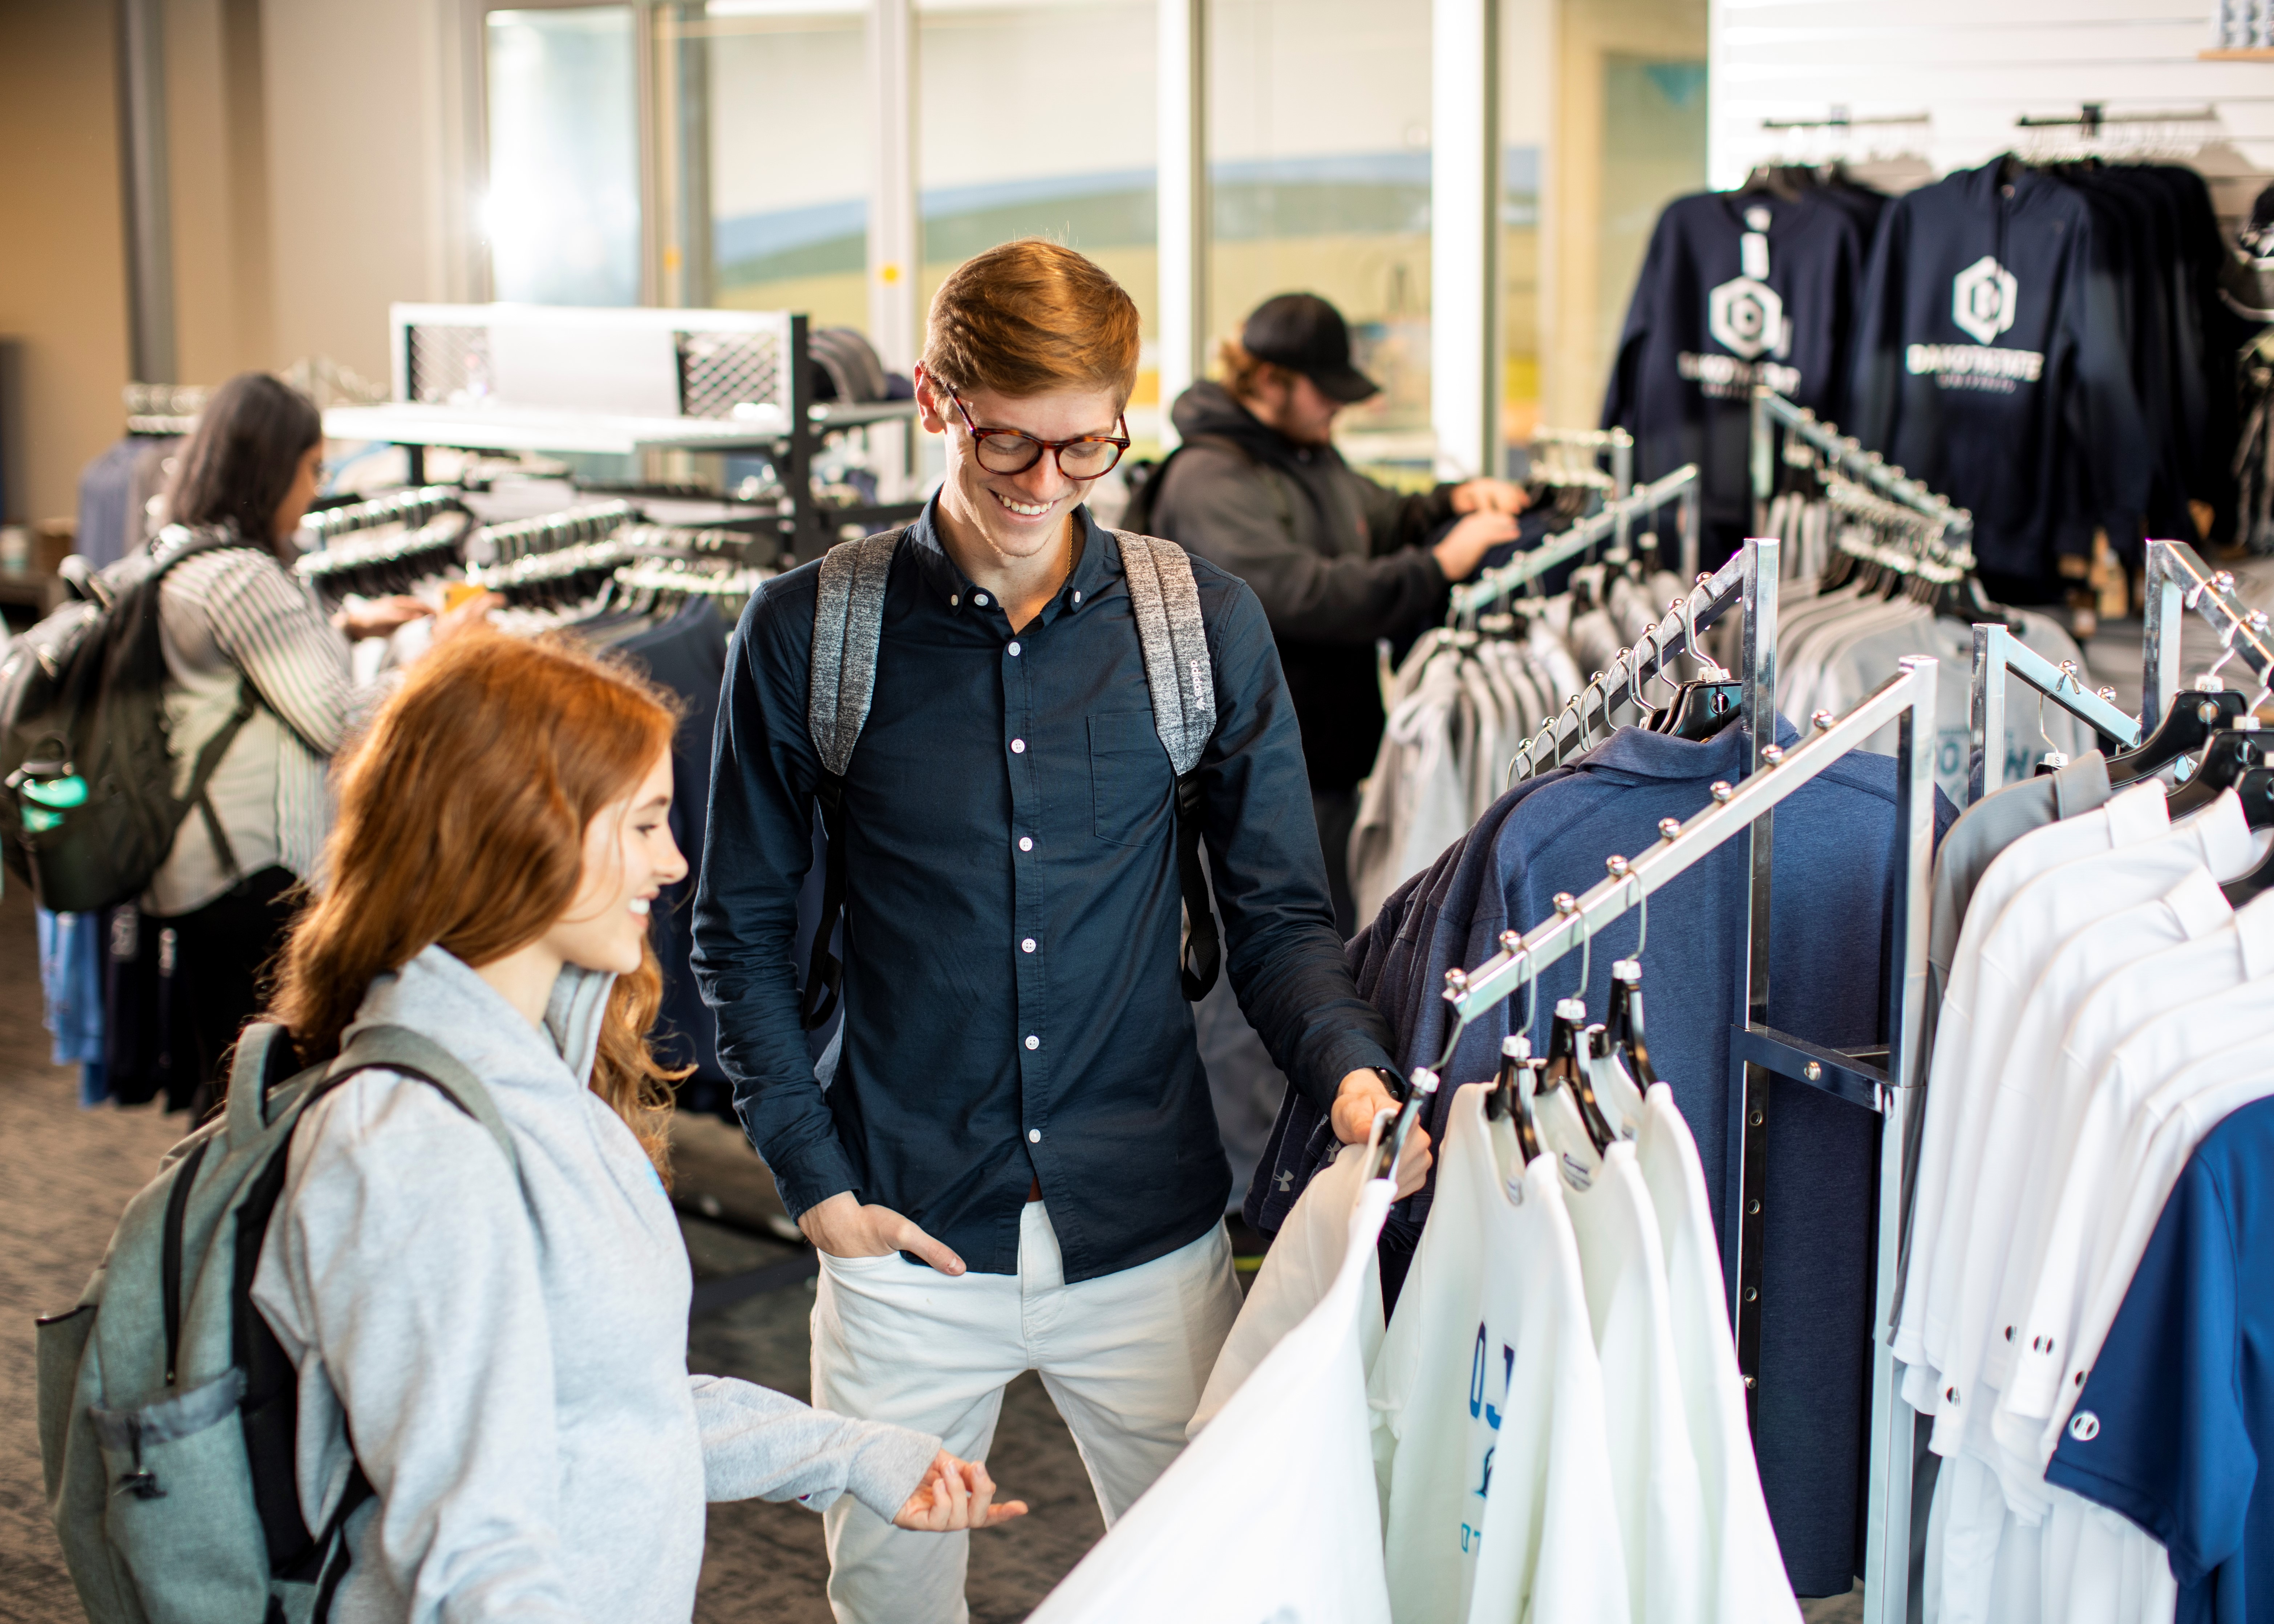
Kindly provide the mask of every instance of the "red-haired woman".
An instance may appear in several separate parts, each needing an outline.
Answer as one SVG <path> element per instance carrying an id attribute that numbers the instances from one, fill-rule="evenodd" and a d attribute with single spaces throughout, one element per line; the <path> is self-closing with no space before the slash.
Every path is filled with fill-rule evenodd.
<path id="1" fill-rule="evenodd" d="M 984 1468 L 945 1455 L 935 1437 L 829 1414 L 740 1380 L 689 1375 L 684 1359 L 690 1271 L 663 1183 L 668 1093 L 644 1037 L 660 996 L 645 916 L 652 898 L 687 871 L 669 831 L 671 710 L 636 679 L 573 650 L 472 630 L 421 660 L 344 763 L 324 890 L 292 929 L 275 1009 L 308 1063 L 332 1056 L 358 1023 L 399 1024 L 429 1035 L 482 1079 L 516 1147 L 519 1180 L 487 1132 L 429 1086 L 382 1070 L 361 1072 L 312 1107 L 296 1136 L 286 1192 L 259 1265 L 254 1299 L 297 1366 L 303 1417 L 344 1414 L 357 1461 L 377 1493 L 348 1523 L 353 1562 L 335 1616 L 359 1620 L 688 1620 L 692 1613 L 708 1500 L 759 1496 L 826 1504 L 845 1492 L 903 1527 L 945 1530 L 998 1522 L 1024 1507 L 995 1506 Z M 297 1487 L 309 1526 L 321 1527 L 349 1478 L 350 1459 L 303 1444 Z"/>

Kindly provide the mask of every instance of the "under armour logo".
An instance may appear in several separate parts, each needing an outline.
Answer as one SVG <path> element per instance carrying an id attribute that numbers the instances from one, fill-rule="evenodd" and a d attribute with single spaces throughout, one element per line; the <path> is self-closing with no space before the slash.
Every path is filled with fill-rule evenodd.
<path id="1" fill-rule="evenodd" d="M 2079 1411 L 2073 1417 L 2067 1429 L 2071 1438 L 2080 1442 L 2089 1442 L 2096 1439 L 2100 1430 L 2100 1424 L 2096 1414 L 2090 1411 Z"/>
<path id="2" fill-rule="evenodd" d="M 1291 1192 L 1293 1176 L 1291 1170 L 1282 1170 L 1276 1175 L 1277 1187 L 1281 1193 Z"/>

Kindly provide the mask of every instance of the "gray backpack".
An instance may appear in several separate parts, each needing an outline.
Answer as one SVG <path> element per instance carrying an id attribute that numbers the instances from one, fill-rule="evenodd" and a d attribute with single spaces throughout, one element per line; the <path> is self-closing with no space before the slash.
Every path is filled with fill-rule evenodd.
<path id="1" fill-rule="evenodd" d="M 169 1151 L 158 1176 L 131 1201 L 78 1307 L 37 1322 L 38 1423 L 49 1511 L 83 1605 L 92 1624 L 311 1624 L 324 1618 L 350 1561 L 343 1525 L 373 1492 L 358 1466 L 322 1530 L 305 1525 L 296 1489 L 297 1372 L 250 1297 L 256 1267 L 284 1182 L 292 1132 L 309 1106 L 358 1071 L 378 1065 L 424 1079 L 490 1131 L 518 1177 L 513 1145 L 480 1080 L 432 1041 L 401 1027 L 359 1031 L 334 1061 L 282 1078 L 292 1053 L 281 1026 L 260 1023 L 246 1029 L 235 1053 L 225 1111 Z"/>
<path id="2" fill-rule="evenodd" d="M 1168 540 L 1115 530 L 1141 648 L 1157 734 L 1176 773 L 1177 855 L 1187 927 L 1180 968 L 1184 996 L 1196 1003 L 1213 987 L 1221 963 L 1219 939 L 1200 853 L 1201 792 L 1197 765 L 1217 722 L 1213 674 L 1195 580 L 1186 552 Z M 889 570 L 906 529 L 838 545 L 820 562 L 809 684 L 809 732 L 823 769 L 816 789 L 827 842 L 822 905 L 804 988 L 802 1018 L 808 1031 L 826 1025 L 837 1005 L 844 969 L 830 945 L 846 899 L 844 777 L 870 708 Z"/>

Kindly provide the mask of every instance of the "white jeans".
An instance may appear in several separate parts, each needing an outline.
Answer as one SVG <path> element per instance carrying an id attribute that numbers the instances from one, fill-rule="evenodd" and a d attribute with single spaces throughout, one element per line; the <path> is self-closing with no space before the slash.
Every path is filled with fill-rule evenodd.
<path id="1" fill-rule="evenodd" d="M 941 1436 L 948 1451 L 965 1458 L 983 1457 L 991 1444 L 1006 1382 L 1034 1369 L 1070 1428 L 1109 1526 L 1166 1469 L 1184 1446 L 1184 1431 L 1241 1304 L 1227 1237 L 1221 1225 L 1173 1253 L 1115 1274 L 1069 1285 L 1044 1202 L 1032 1201 L 1022 1214 L 1018 1275 L 971 1273 L 953 1278 L 898 1257 L 845 1259 L 824 1255 L 812 1325 L 812 1390 L 815 1405 L 854 1417 L 892 1422 Z M 840 1624 L 964 1624 L 968 1535 L 901 1531 L 846 1496 L 825 1513 L 832 1608 Z M 1020 1485 L 1001 1485 L 1005 1498 L 1018 1498 Z"/>

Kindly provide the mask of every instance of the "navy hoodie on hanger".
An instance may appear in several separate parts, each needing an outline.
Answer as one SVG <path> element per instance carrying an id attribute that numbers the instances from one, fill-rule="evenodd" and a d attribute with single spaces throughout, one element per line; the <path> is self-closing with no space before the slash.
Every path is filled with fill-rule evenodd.
<path id="1" fill-rule="evenodd" d="M 2092 209 L 2074 188 L 2021 168 L 2006 179 L 2004 159 L 1908 193 L 1888 207 L 1872 251 L 1844 427 L 1972 515 L 1978 569 L 1992 594 L 2016 602 L 2048 602 L 2059 597 L 2058 555 L 2090 556 L 2092 529 L 2104 525 L 2120 547 L 2136 542 L 2148 498 L 2154 451 L 2135 390 L 2127 343 L 2130 326 L 2107 244 L 2096 242 Z"/>
<path id="2" fill-rule="evenodd" d="M 1765 192 L 1693 194 L 1668 205 L 1654 230 L 1628 312 L 1602 414 L 1603 427 L 1622 426 L 1635 435 L 1637 477 L 1653 480 L 1690 461 L 1699 464 L 1703 488 L 1701 568 L 1713 568 L 1739 545 L 1751 523 L 1750 403 L 1756 381 L 1830 417 L 1841 402 L 1869 242 L 1857 211 L 1812 191 L 1791 199 Z"/>

